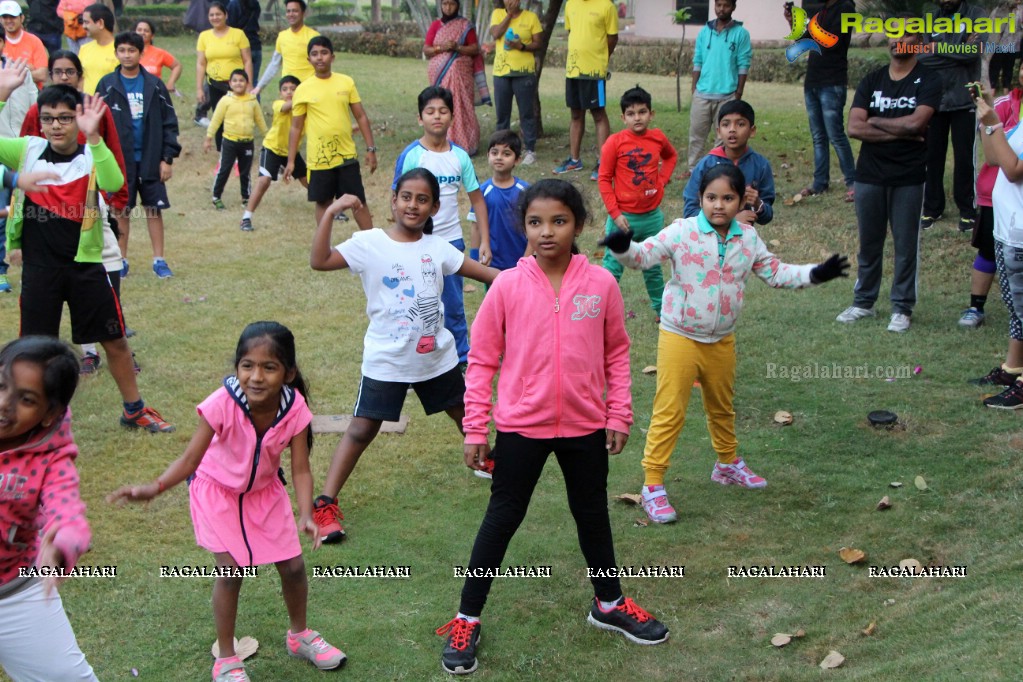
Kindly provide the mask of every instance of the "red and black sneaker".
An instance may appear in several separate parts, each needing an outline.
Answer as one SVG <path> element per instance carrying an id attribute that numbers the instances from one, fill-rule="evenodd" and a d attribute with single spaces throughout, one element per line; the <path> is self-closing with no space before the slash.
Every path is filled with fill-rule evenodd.
<path id="1" fill-rule="evenodd" d="M 471 622 L 463 617 L 456 617 L 436 630 L 436 634 L 447 637 L 442 653 L 442 668 L 450 674 L 468 674 L 474 672 L 478 666 L 475 651 L 480 637 L 481 625 L 479 621 Z"/>
<path id="2" fill-rule="evenodd" d="M 321 495 L 314 501 L 313 518 L 319 529 L 321 542 L 329 544 L 340 542 L 345 538 L 346 534 L 340 522 L 344 517 L 338 507 L 336 498 Z"/>
<path id="3" fill-rule="evenodd" d="M 164 420 L 160 414 L 154 409 L 150 407 L 143 407 L 142 409 L 134 413 L 123 412 L 120 420 L 120 424 L 127 428 L 144 430 L 153 433 L 169 433 L 175 431 L 175 426 Z"/>
<path id="4" fill-rule="evenodd" d="M 1021 375 L 1006 371 L 1003 366 L 997 366 L 984 376 L 977 379 L 969 380 L 971 384 L 982 386 L 1012 386 Z"/>
<path id="5" fill-rule="evenodd" d="M 608 611 L 601 609 L 599 602 L 594 598 L 588 618 L 588 622 L 599 628 L 621 633 L 632 642 L 643 645 L 652 645 L 661 643 L 667 640 L 669 636 L 669 630 L 649 613 L 640 607 L 632 599 L 621 597 L 618 602 L 616 607 Z"/>
<path id="6" fill-rule="evenodd" d="M 983 401 L 985 406 L 998 409 L 1005 409 L 1014 410 L 1023 408 L 1023 382 L 1018 380 L 999 394 L 988 398 Z"/>

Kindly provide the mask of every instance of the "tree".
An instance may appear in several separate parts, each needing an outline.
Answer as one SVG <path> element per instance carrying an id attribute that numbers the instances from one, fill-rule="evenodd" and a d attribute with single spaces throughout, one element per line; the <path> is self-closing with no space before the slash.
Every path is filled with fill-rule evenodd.
<path id="1" fill-rule="evenodd" d="M 381 0 L 371 0 L 371 20 L 374 22 L 380 22 L 382 19 Z"/>
<path id="2" fill-rule="evenodd" d="M 544 134 L 543 125 L 542 108 L 539 97 L 539 84 L 551 37 L 565 0 L 550 0 L 549 4 L 541 19 L 541 24 L 544 30 L 541 39 L 540 49 L 535 52 L 537 88 L 534 103 L 537 125 L 537 132 L 538 138 Z"/>

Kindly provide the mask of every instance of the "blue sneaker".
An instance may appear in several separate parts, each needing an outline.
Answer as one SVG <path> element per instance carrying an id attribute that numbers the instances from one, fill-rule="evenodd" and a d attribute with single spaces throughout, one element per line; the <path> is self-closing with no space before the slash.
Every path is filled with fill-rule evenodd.
<path id="1" fill-rule="evenodd" d="M 173 276 L 173 273 L 164 259 L 158 259 L 154 261 L 153 268 L 154 273 L 158 278 L 163 279 L 169 278 Z"/>
<path id="2" fill-rule="evenodd" d="M 599 161 L 597 165 L 593 170 L 590 176 L 590 180 L 596 182 L 599 178 Z"/>
<path id="3" fill-rule="evenodd" d="M 6 274 L 0 274 L 0 293 L 8 293 L 12 292 L 12 288 L 9 282 L 8 278 Z"/>
<path id="4" fill-rule="evenodd" d="M 122 258 L 122 267 L 120 271 L 120 279 L 124 279 L 128 276 L 129 272 L 129 264 L 127 260 Z"/>
<path id="5" fill-rule="evenodd" d="M 569 158 L 564 161 L 561 165 L 552 170 L 554 174 L 562 174 L 574 171 L 583 170 L 584 166 L 581 160 L 576 160 Z"/>

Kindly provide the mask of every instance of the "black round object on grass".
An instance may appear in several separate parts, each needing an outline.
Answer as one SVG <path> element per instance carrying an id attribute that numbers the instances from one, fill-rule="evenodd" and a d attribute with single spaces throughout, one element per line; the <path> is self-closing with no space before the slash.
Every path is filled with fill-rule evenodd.
<path id="1" fill-rule="evenodd" d="M 871 411 L 867 416 L 869 423 L 873 426 L 879 428 L 889 428 L 897 424 L 898 418 L 896 414 L 892 412 L 883 410 Z"/>

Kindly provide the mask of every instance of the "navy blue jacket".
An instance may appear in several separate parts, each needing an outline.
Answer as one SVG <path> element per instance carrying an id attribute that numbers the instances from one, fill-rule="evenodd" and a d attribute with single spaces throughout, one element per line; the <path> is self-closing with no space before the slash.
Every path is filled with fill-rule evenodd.
<path id="1" fill-rule="evenodd" d="M 773 203 L 775 199 L 775 189 L 772 169 L 767 159 L 747 146 L 747 150 L 738 160 L 736 164 L 745 176 L 747 186 L 754 183 L 764 205 L 762 210 L 755 220 L 756 224 L 765 225 L 773 219 Z M 691 176 L 684 189 L 684 218 L 696 216 L 701 210 L 701 203 L 699 195 L 699 188 L 703 176 L 712 166 L 732 162 L 726 155 L 723 147 L 719 146 L 711 150 L 694 168 Z"/>
<path id="2" fill-rule="evenodd" d="M 112 113 L 129 174 L 133 173 L 136 144 L 143 145 L 138 179 L 149 181 L 158 181 L 160 177 L 160 161 L 171 163 L 180 155 L 181 147 L 178 141 L 179 128 L 177 116 L 165 84 L 142 67 L 139 71 L 144 80 L 143 91 L 144 104 L 143 119 L 143 140 L 136 140 L 129 102 L 120 75 L 121 68 L 119 65 L 113 72 L 103 77 L 97 85 L 97 94 L 104 98 Z"/>

